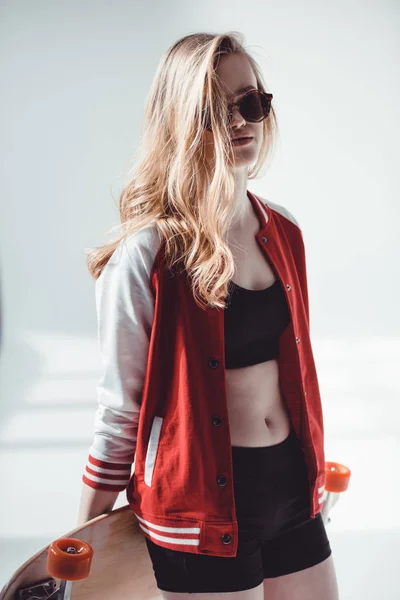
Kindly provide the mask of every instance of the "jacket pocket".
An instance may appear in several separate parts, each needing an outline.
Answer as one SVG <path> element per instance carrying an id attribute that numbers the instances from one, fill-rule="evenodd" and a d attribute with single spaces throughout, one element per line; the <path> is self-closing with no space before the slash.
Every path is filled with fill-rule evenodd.
<path id="1" fill-rule="evenodd" d="M 147 450 L 145 462 L 144 477 L 144 481 L 146 485 L 150 487 L 152 482 L 153 473 L 157 454 L 163 418 L 159 416 L 155 416 L 153 419 Z"/>

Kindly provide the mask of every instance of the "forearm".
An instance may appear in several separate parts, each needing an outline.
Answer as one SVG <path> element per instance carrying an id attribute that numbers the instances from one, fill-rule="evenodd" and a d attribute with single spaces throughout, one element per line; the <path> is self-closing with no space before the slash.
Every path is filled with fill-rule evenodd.
<path id="1" fill-rule="evenodd" d="M 77 525 L 79 526 L 96 517 L 102 514 L 110 512 L 113 508 L 119 494 L 119 491 L 108 491 L 95 489 L 85 484 L 83 484 L 81 495 Z"/>

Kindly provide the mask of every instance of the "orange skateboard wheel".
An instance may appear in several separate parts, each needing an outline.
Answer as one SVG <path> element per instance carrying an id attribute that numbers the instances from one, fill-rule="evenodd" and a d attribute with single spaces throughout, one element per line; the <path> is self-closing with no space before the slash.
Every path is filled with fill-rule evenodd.
<path id="1" fill-rule="evenodd" d="M 347 490 L 351 473 L 351 472 L 346 466 L 336 462 L 326 462 L 325 465 L 326 471 L 326 475 L 325 490 L 328 492 L 343 492 Z"/>
<path id="2" fill-rule="evenodd" d="M 80 540 L 73 538 L 61 538 L 51 543 L 48 551 L 46 569 L 51 576 L 68 581 L 74 581 L 86 579 L 90 573 L 91 563 L 94 552 L 90 545 Z"/>

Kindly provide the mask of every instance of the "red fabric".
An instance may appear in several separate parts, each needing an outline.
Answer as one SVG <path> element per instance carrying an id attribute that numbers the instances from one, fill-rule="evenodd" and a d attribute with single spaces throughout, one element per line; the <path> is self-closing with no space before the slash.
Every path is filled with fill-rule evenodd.
<path id="1" fill-rule="evenodd" d="M 233 489 L 230 435 L 228 420 L 224 357 L 224 314 L 222 309 L 202 309 L 194 302 L 185 274 L 172 274 L 161 268 L 164 248 L 162 244 L 150 275 L 155 297 L 154 315 L 138 430 L 134 472 L 126 489 L 127 499 L 139 522 L 145 535 L 161 546 L 188 552 L 221 556 L 236 556 L 238 538 Z M 261 228 L 255 238 L 283 285 L 292 319 L 280 340 L 279 372 L 281 390 L 287 404 L 296 433 L 305 454 L 308 469 L 313 518 L 320 510 L 325 477 L 324 436 L 320 394 L 309 331 L 309 312 L 305 252 L 301 230 L 293 221 L 249 193 L 249 197 L 260 219 Z M 150 486 L 146 484 L 144 476 L 146 456 L 154 416 L 163 418 Z M 219 427 L 212 423 L 215 416 L 221 417 L 222 423 Z M 263 207 L 268 211 L 267 221 Z"/>

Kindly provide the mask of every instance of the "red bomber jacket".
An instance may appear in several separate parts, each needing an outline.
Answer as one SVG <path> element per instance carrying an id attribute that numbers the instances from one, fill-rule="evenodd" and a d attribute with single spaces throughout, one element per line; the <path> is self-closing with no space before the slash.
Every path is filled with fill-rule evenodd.
<path id="1" fill-rule="evenodd" d="M 231 441 L 228 420 L 224 354 L 224 309 L 199 307 L 194 300 L 185 271 L 174 275 L 163 263 L 165 244 L 155 224 L 150 224 L 123 240 L 116 249 L 95 283 L 99 346 L 105 368 L 98 386 L 98 405 L 94 425 L 94 435 L 82 481 L 94 489 L 126 491 L 127 499 L 145 536 L 161 547 L 198 554 L 226 557 L 236 556 L 238 543 L 238 526 L 236 517 L 232 474 Z M 291 318 L 279 341 L 279 384 L 307 463 L 312 519 L 320 511 L 325 482 L 324 432 L 320 394 L 310 335 L 305 251 L 301 229 L 292 214 L 282 206 L 263 199 L 246 191 L 260 222 L 260 228 L 254 237 L 283 286 Z"/>

